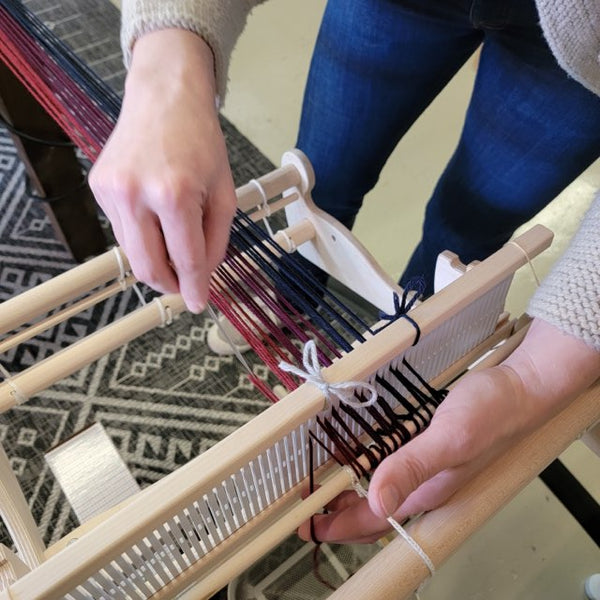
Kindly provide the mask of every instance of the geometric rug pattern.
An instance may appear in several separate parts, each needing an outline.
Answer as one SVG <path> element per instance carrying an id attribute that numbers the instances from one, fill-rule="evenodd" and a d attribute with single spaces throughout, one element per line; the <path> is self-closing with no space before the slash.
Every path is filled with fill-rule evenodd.
<path id="1" fill-rule="evenodd" d="M 213 355 L 204 342 L 212 322 L 208 316 L 185 313 L 165 328 L 157 328 L 62 381 L 22 405 L 0 415 L 0 436 L 47 544 L 54 542 L 78 524 L 44 459 L 44 453 L 94 423 L 101 422 L 137 481 L 143 488 L 193 458 L 243 424 L 270 404 L 253 387 L 236 358 Z M 73 267 L 76 263 L 55 235 L 40 203 L 27 195 L 23 168 L 8 133 L 0 128 L 0 302 Z M 118 39 L 119 13 L 107 0 L 68 0 L 64 1 L 30 0 L 26 4 L 116 90 L 121 93 L 124 74 Z M 129 289 L 1 356 L 2 365 L 11 373 L 17 373 L 138 307 L 138 297 Z M 222 120 L 236 185 L 272 170 L 273 165 L 226 120 Z M 272 385 L 269 372 L 254 355 L 244 356 L 255 374 Z M 10 546 L 5 530 L 0 532 L 0 541 Z M 151 291 L 146 288 L 143 293 L 150 299 Z"/>

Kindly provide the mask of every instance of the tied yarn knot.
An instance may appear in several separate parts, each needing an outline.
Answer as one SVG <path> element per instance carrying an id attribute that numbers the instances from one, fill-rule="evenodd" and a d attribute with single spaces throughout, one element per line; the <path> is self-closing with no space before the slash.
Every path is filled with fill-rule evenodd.
<path id="1" fill-rule="evenodd" d="M 341 402 L 355 408 L 360 408 L 372 406 L 378 400 L 378 393 L 374 386 L 366 382 L 356 381 L 348 381 L 335 383 L 331 383 L 324 380 L 321 371 L 321 365 L 319 361 L 317 349 L 314 340 L 309 340 L 305 345 L 303 351 L 303 364 L 304 370 L 284 361 L 280 362 L 279 367 L 284 371 L 295 375 L 318 387 L 329 402 L 332 396 L 337 398 Z M 366 402 L 354 401 L 352 398 L 354 392 L 357 388 L 361 388 L 368 392 L 370 397 Z"/>
<path id="2" fill-rule="evenodd" d="M 412 346 L 416 345 L 420 339 L 421 333 L 419 325 L 408 313 L 413 307 L 416 302 L 423 296 L 426 287 L 426 283 L 423 276 L 415 276 L 408 281 L 403 291 L 401 300 L 397 292 L 393 292 L 394 314 L 380 313 L 380 318 L 390 322 L 380 328 L 382 329 L 391 323 L 401 318 L 405 319 L 411 323 L 415 329 L 416 333 Z M 415 292 L 409 301 L 408 296 L 410 292 Z"/>
<path id="3" fill-rule="evenodd" d="M 423 296 L 426 285 L 425 280 L 423 276 L 415 276 L 408 281 L 403 291 L 401 299 L 395 291 L 393 295 L 394 310 L 393 314 L 380 313 L 380 319 L 392 322 L 402 317 L 411 310 L 416 302 Z M 409 301 L 408 299 L 408 295 L 411 292 L 415 292 Z"/>

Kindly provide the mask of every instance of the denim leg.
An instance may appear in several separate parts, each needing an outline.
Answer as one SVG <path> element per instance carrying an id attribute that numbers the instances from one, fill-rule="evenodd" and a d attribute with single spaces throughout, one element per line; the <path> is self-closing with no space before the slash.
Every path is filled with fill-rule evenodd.
<path id="1" fill-rule="evenodd" d="M 483 33 L 472 28 L 468 20 L 470 0 L 448 1 L 329 0 L 318 37 L 308 78 L 297 145 L 311 160 L 317 176 L 313 196 L 316 204 L 348 227 L 352 226 L 365 194 L 375 185 L 384 164 L 399 140 L 481 42 Z M 420 4 L 428 5 L 426 9 L 420 10 Z"/>
<path id="2" fill-rule="evenodd" d="M 486 31 L 476 82 L 459 143 L 427 206 L 422 237 L 401 279 L 401 285 L 417 274 L 424 274 L 431 284 L 436 257 L 442 250 L 449 249 L 457 253 L 465 263 L 484 258 L 504 244 L 518 227 L 539 212 L 600 155 L 600 98 L 567 76 L 552 56 L 538 29 L 533 28 L 510 27 L 506 29 Z"/>

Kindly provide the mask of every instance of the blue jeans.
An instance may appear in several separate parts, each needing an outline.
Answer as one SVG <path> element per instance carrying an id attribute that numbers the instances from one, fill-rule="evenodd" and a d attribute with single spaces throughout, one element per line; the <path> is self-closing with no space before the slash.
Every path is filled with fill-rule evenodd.
<path id="1" fill-rule="evenodd" d="M 312 161 L 316 174 L 315 203 L 351 229 L 365 194 L 374 186 L 389 155 L 413 123 L 470 56 L 482 45 L 477 75 L 460 140 L 427 205 L 422 238 L 409 261 L 400 283 L 416 275 L 425 275 L 431 293 L 436 256 L 447 248 L 457 253 L 465 263 L 484 258 L 508 241 L 516 228 L 536 214 L 600 155 L 600 98 L 566 75 L 557 63 L 542 35 L 534 0 L 329 0 L 316 44 L 305 93 L 298 145 Z M 402 210 L 402 194 L 398 189 L 398 210 Z"/>

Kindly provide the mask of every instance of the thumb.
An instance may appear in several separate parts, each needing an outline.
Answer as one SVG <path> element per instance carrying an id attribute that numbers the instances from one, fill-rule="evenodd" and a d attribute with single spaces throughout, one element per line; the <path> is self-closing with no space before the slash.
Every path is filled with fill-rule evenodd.
<path id="1" fill-rule="evenodd" d="M 455 428 L 443 419 L 433 420 L 429 428 L 388 457 L 377 468 L 370 483 L 368 498 L 370 508 L 375 515 L 384 518 L 393 515 L 409 495 L 421 485 L 440 472 L 464 462 L 464 458 L 459 435 L 454 434 Z"/>

